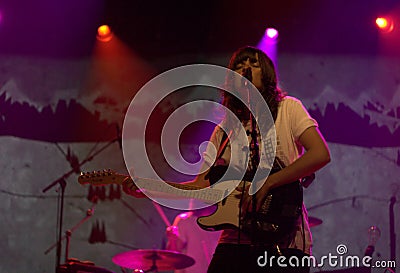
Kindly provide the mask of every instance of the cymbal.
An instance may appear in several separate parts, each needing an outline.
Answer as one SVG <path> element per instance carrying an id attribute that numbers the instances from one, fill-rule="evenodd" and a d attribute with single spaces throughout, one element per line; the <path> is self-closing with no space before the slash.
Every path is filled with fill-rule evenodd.
<path id="1" fill-rule="evenodd" d="M 310 227 L 314 227 L 319 225 L 323 223 L 323 221 L 321 219 L 314 217 L 309 216 L 308 219 L 309 225 Z"/>
<path id="2" fill-rule="evenodd" d="M 165 250 L 152 250 L 140 249 L 121 253 L 116 255 L 111 260 L 116 264 L 122 267 L 130 269 L 154 270 L 159 271 L 166 271 L 178 269 L 183 269 L 187 267 L 192 266 L 195 262 L 195 260 L 189 256 L 178 252 Z"/>

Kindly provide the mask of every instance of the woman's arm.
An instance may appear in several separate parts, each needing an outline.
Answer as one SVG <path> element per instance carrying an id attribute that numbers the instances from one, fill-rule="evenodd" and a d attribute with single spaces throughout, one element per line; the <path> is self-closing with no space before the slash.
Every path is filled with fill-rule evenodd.
<path id="1" fill-rule="evenodd" d="M 330 162 L 330 153 L 325 141 L 318 128 L 313 126 L 305 130 L 300 136 L 299 141 L 306 151 L 304 154 L 291 164 L 280 171 L 270 175 L 267 180 L 267 185 L 270 189 L 275 187 L 289 183 L 297 180 L 306 176 L 310 175 L 323 167 Z"/>
<path id="2" fill-rule="evenodd" d="M 278 172 L 269 175 L 264 184 L 256 194 L 257 204 L 257 208 L 260 207 L 266 194 L 272 189 L 297 180 L 312 174 L 323 167 L 330 162 L 330 152 L 322 135 L 317 127 L 312 126 L 306 129 L 299 137 L 299 141 L 306 151 L 304 154 L 291 164 Z M 243 211 L 250 208 L 251 199 L 249 196 L 243 203 L 242 207 Z"/>

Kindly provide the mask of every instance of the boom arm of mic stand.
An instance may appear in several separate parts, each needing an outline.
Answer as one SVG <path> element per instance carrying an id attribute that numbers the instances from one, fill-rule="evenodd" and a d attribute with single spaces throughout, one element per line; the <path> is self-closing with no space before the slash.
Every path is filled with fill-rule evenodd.
<path id="1" fill-rule="evenodd" d="M 251 128 L 250 137 L 251 135 L 251 140 L 249 150 L 250 154 L 250 158 L 251 170 L 255 176 L 255 174 L 257 169 L 260 161 L 259 152 L 259 148 L 257 136 L 257 129 L 255 117 L 252 113 L 250 94 L 250 88 L 246 80 L 244 86 L 247 88 L 247 100 L 249 111 L 249 117 Z M 255 191 L 255 183 L 251 184 L 253 194 L 252 197 L 252 212 L 253 218 L 251 222 L 252 224 L 253 235 L 252 238 L 252 243 L 255 243 L 256 232 L 257 228 L 257 223 L 255 215 L 256 215 L 256 209 L 257 203 Z M 251 68 L 244 73 L 248 74 L 244 76 L 251 81 Z"/>
<path id="2" fill-rule="evenodd" d="M 58 184 L 59 184 L 61 189 L 61 193 L 59 199 L 58 217 L 57 221 L 58 237 L 57 243 L 56 272 L 60 265 L 61 257 L 61 249 L 62 233 L 63 219 L 64 201 L 64 197 L 66 185 L 66 181 L 65 179 L 69 177 L 73 172 L 74 174 L 74 169 L 72 169 L 51 183 L 41 191 L 44 193 Z M 90 161 L 97 155 L 113 143 L 119 140 L 119 136 L 105 145 L 95 153 L 81 162 L 81 163 L 77 165 L 79 167 L 85 164 L 86 162 Z"/>
<path id="3" fill-rule="evenodd" d="M 93 205 L 92 208 L 88 209 L 86 213 L 86 216 L 73 227 L 71 229 L 67 230 L 65 235 L 63 236 L 62 236 L 61 240 L 63 240 L 67 238 L 67 236 L 71 236 L 73 232 L 77 229 L 92 216 L 93 216 L 95 207 L 95 205 Z M 47 249 L 44 253 L 46 255 L 53 249 L 56 247 L 59 242 L 56 242 Z M 68 256 L 66 254 L 66 260 Z"/>
<path id="4" fill-rule="evenodd" d="M 91 156 L 86 158 L 82 162 L 78 164 L 78 167 L 80 167 L 84 165 L 86 163 L 90 161 L 101 152 L 105 149 L 112 144 L 117 141 L 119 141 L 119 136 L 108 143 Z M 73 175 L 74 171 L 72 168 L 70 171 L 66 173 L 61 177 L 57 179 L 51 183 L 42 190 L 43 193 L 47 192 L 47 191 L 56 185 L 60 183 L 60 179 L 61 180 L 68 178 L 72 173 Z"/>

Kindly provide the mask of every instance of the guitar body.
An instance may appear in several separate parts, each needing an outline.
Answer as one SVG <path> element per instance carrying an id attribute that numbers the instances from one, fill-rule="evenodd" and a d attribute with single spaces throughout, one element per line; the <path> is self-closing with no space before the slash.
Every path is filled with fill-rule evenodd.
<path id="1" fill-rule="evenodd" d="M 200 227 L 205 230 L 212 231 L 224 229 L 240 229 L 247 234 L 253 236 L 260 242 L 267 244 L 273 244 L 279 242 L 288 234 L 295 230 L 298 219 L 301 214 L 303 198 L 302 187 L 299 182 L 292 182 L 292 183 L 281 186 L 272 190 L 268 193 L 262 206 L 259 211 L 254 214 L 251 212 L 246 213 L 246 217 L 239 224 L 240 200 L 240 192 L 236 191 L 233 192 L 218 204 L 216 211 L 212 214 L 208 216 L 203 216 L 198 218 L 197 222 Z M 255 225 L 253 228 L 253 220 Z"/>
<path id="2" fill-rule="evenodd" d="M 291 183 L 272 189 L 267 195 L 259 211 L 255 213 L 251 212 L 247 212 L 243 220 L 239 223 L 240 215 L 240 197 L 241 193 L 235 190 L 223 200 L 218 203 L 217 210 L 212 214 L 208 216 L 199 217 L 197 221 L 198 225 L 202 228 L 209 231 L 225 229 L 240 229 L 245 233 L 256 238 L 257 242 L 261 242 L 265 244 L 274 244 L 282 240 L 286 236 L 295 230 L 298 219 L 302 212 L 303 195 L 301 181 L 296 181 Z M 209 178 L 213 180 L 218 181 L 226 171 L 226 166 L 216 166 Z M 272 173 L 279 171 L 282 167 L 276 167 L 271 170 Z M 229 182 L 225 180 L 223 183 Z"/>
<path id="3" fill-rule="evenodd" d="M 247 215 L 242 224 L 245 232 L 255 232 L 256 238 L 262 242 L 271 244 L 276 243 L 283 239 L 286 236 L 296 230 L 297 222 L 302 212 L 303 195 L 301 183 L 297 181 L 275 188 L 269 192 L 262 206 L 255 216 L 250 213 Z M 255 219 L 256 226 L 255 231 L 252 228 L 252 220 Z"/>
<path id="4" fill-rule="evenodd" d="M 240 197 L 235 196 L 241 193 L 235 190 L 223 200 L 218 203 L 217 208 L 213 214 L 206 216 L 202 216 L 197 219 L 198 225 L 203 229 L 209 231 L 214 231 L 226 229 L 233 229 L 239 227 L 239 209 Z"/>

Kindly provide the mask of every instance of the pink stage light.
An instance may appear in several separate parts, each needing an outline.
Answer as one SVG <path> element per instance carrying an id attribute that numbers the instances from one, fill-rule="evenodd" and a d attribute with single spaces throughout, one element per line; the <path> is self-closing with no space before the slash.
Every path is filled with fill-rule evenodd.
<path id="1" fill-rule="evenodd" d="M 375 22 L 378 28 L 382 31 L 386 33 L 392 32 L 394 28 L 394 23 L 392 19 L 388 17 L 379 17 L 377 18 L 376 18 Z"/>
<path id="2" fill-rule="evenodd" d="M 276 39 L 278 36 L 278 31 L 276 29 L 272 28 L 267 28 L 265 33 L 268 38 L 272 39 Z"/>
<path id="3" fill-rule="evenodd" d="M 277 29 L 270 27 L 265 29 L 265 31 L 257 45 L 257 48 L 261 49 L 264 53 L 266 53 L 269 58 L 271 59 L 275 66 L 277 68 L 277 50 L 279 40 L 278 38 L 279 34 Z M 277 70 L 277 74 L 278 72 L 278 68 Z"/>

